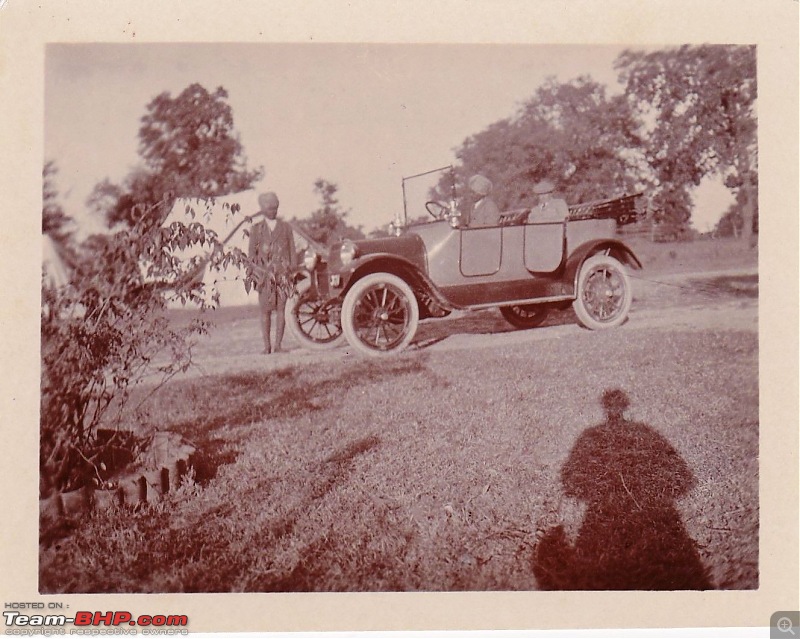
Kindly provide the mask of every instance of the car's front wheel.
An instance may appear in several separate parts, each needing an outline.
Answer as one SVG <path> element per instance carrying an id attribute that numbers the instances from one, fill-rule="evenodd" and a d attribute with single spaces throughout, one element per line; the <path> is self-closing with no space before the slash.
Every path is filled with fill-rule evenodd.
<path id="1" fill-rule="evenodd" d="M 350 345 L 361 353 L 370 356 L 379 356 L 400 351 L 407 347 L 415 335 L 419 320 L 419 307 L 415 296 L 409 285 L 399 277 L 386 273 L 375 273 L 366 276 L 355 283 L 345 297 L 342 308 L 342 325 L 343 331 Z"/>
<path id="2" fill-rule="evenodd" d="M 524 329 L 534 328 L 542 324 L 548 315 L 549 308 L 543 304 L 525 304 L 521 305 L 517 305 L 501 307 L 500 311 L 505 320 L 517 328 Z"/>
<path id="3" fill-rule="evenodd" d="M 322 300 L 308 291 L 307 284 L 299 294 L 288 298 L 286 306 L 286 316 L 290 331 L 295 338 L 303 347 L 313 350 L 324 350 L 336 347 L 345 340 L 341 324 L 341 304 L 327 300 Z"/>
<path id="4" fill-rule="evenodd" d="M 627 273 L 623 265 L 616 259 L 606 255 L 595 255 L 586 260 L 581 267 L 577 282 L 577 296 L 572 306 L 581 324 L 587 328 L 595 330 L 619 326 L 626 320 L 632 301 L 632 291 Z"/>

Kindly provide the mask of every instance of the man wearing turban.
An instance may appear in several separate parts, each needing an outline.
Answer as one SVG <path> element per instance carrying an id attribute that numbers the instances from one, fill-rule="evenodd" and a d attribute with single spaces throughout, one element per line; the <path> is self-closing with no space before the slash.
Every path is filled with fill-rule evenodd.
<path id="1" fill-rule="evenodd" d="M 285 328 L 285 308 L 286 300 L 292 289 L 292 272 L 297 263 L 292 227 L 286 222 L 277 218 L 279 203 L 277 195 L 271 191 L 260 195 L 258 200 L 260 208 L 258 214 L 263 214 L 265 219 L 253 226 L 250 231 L 248 255 L 251 262 L 251 274 L 258 292 L 261 315 L 261 327 L 264 344 L 264 353 L 281 352 L 281 345 Z M 276 312 L 275 344 L 273 349 L 270 337 L 272 312 Z"/>
<path id="2" fill-rule="evenodd" d="M 473 175 L 468 182 L 468 187 L 478 198 L 471 212 L 468 222 L 468 227 L 495 226 L 499 224 L 500 212 L 497 206 L 490 196 L 492 189 L 492 184 L 490 180 L 482 175 Z"/>

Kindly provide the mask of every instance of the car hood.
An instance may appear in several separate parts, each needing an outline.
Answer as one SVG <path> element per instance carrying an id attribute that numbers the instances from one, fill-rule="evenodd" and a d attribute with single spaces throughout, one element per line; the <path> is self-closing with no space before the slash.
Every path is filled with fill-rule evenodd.
<path id="1" fill-rule="evenodd" d="M 422 239 L 416 234 L 408 232 L 398 237 L 391 237 L 372 239 L 358 240 L 353 243 L 357 246 L 357 258 L 360 259 L 373 254 L 386 254 L 403 258 L 424 271 L 426 262 L 425 253 L 425 247 Z M 332 264 L 339 261 L 339 250 L 342 242 L 332 245 L 330 255 Z"/>

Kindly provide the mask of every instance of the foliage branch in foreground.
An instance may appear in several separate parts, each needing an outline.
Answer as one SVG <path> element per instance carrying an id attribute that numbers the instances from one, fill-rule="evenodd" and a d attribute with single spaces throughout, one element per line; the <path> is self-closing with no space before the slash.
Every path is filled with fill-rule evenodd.
<path id="1" fill-rule="evenodd" d="M 139 132 L 139 154 L 143 163 L 118 185 L 107 180 L 97 185 L 88 202 L 90 209 L 102 216 L 117 233 L 92 236 L 72 251 L 70 284 L 56 289 L 42 280 L 42 372 L 40 468 L 43 494 L 104 481 L 104 458 L 114 441 L 100 436 L 97 427 L 114 428 L 128 402 L 132 388 L 145 381 L 157 387 L 190 365 L 193 340 L 206 329 L 203 321 L 182 325 L 170 322 L 165 312 L 169 302 L 194 303 L 202 309 L 219 304 L 218 292 L 205 288 L 203 273 L 240 267 L 246 271 L 244 286 L 249 290 L 254 280 L 269 277 L 286 287 L 290 282 L 290 273 L 257 273 L 241 250 L 228 247 L 187 209 L 191 221 L 162 226 L 177 198 L 202 198 L 210 205 L 216 197 L 248 188 L 263 175 L 263 169 L 248 170 L 224 87 L 211 92 L 194 82 L 174 97 L 165 91 L 148 103 Z M 68 221 L 58 204 L 54 185 L 55 165 L 50 163 L 44 167 L 43 229 L 65 246 L 69 237 L 57 235 Z"/>
<path id="2" fill-rule="evenodd" d="M 245 285 L 249 287 L 255 274 L 246 255 L 238 249 L 226 247 L 216 234 L 198 222 L 175 222 L 167 227 L 154 227 L 149 221 L 166 213 L 147 207 L 132 217 L 143 221 L 110 235 L 92 235 L 82 246 L 69 285 L 56 288 L 43 279 L 41 324 L 42 368 L 40 454 L 41 496 L 46 496 L 54 490 L 70 490 L 90 483 L 101 485 L 106 478 L 106 457 L 116 438 L 99 434 L 99 426 L 112 431 L 118 426 L 134 387 L 146 381 L 156 389 L 190 365 L 195 338 L 205 332 L 208 324 L 200 318 L 182 326 L 170 321 L 165 312 L 169 302 L 194 303 L 202 309 L 218 304 L 218 293 L 207 291 L 202 278 L 206 268 L 217 272 L 229 267 L 243 268 L 248 274 Z M 269 275 L 285 284 L 290 274 L 274 273 Z M 166 208 L 172 198 L 167 197 L 156 207 Z"/>

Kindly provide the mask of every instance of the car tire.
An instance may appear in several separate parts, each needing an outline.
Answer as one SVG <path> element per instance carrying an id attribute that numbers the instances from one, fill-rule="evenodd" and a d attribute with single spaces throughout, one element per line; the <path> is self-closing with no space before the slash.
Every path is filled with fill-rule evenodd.
<path id="1" fill-rule="evenodd" d="M 333 306 L 326 300 L 321 300 L 309 293 L 309 283 L 306 279 L 298 285 L 298 292 L 287 300 L 285 312 L 286 322 L 294 338 L 299 342 L 302 347 L 312 350 L 329 350 L 342 344 L 346 340 L 341 325 L 341 306 Z"/>
<path id="2" fill-rule="evenodd" d="M 627 318 L 632 301 L 632 292 L 629 279 L 624 266 L 617 260 L 610 256 L 599 254 L 587 259 L 582 265 L 577 279 L 576 298 L 573 303 L 573 308 L 581 324 L 592 331 L 616 327 L 624 323 Z"/>
<path id="3" fill-rule="evenodd" d="M 366 276 L 356 282 L 346 294 L 342 307 L 342 328 L 349 344 L 361 354 L 377 357 L 401 351 L 406 348 L 415 335 L 419 320 L 419 308 L 417 300 L 410 286 L 398 276 L 386 273 L 375 273 Z"/>
<path id="4" fill-rule="evenodd" d="M 523 329 L 528 329 L 537 327 L 542 324 L 547 317 L 550 309 L 545 304 L 524 304 L 501 307 L 500 311 L 504 319 L 516 328 Z"/>

